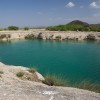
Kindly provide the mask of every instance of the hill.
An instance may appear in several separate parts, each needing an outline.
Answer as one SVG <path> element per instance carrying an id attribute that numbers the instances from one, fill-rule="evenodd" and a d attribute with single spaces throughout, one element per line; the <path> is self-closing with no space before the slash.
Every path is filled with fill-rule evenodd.
<path id="1" fill-rule="evenodd" d="M 73 20 L 75 21 L 70 21 L 72 22 L 68 23 L 69 25 L 72 24 L 80 25 L 85 26 L 89 26 L 89 24 L 85 22 L 78 20 Z"/>
<path id="2" fill-rule="evenodd" d="M 62 25 L 52 26 L 47 27 L 46 29 L 50 31 L 91 31 L 100 32 L 100 24 L 89 24 L 85 22 L 78 20 L 73 20 L 75 21 L 71 21 L 70 23 Z"/>

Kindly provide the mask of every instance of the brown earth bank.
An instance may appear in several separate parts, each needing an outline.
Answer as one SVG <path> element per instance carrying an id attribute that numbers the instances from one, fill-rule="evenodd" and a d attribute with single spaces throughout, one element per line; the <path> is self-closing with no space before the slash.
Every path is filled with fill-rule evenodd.
<path id="1" fill-rule="evenodd" d="M 32 30 L 25 31 L 21 30 L 15 31 L 0 31 L 0 40 L 5 41 L 13 40 L 18 39 L 37 39 L 52 40 L 91 40 L 100 41 L 100 32 L 88 32 L 74 31 L 48 31 L 44 29 L 30 29 Z"/>
<path id="2" fill-rule="evenodd" d="M 43 76 L 39 73 L 36 71 L 32 69 L 30 71 L 30 69 L 25 67 L 19 66 L 6 65 L 2 63 L 0 63 L 0 100 L 100 100 L 100 93 L 90 92 L 92 91 L 85 90 L 69 87 L 62 87 L 52 86 L 48 86 L 44 84 L 42 84 L 42 80 L 45 80 Z M 25 74 L 20 74 L 23 72 Z"/>

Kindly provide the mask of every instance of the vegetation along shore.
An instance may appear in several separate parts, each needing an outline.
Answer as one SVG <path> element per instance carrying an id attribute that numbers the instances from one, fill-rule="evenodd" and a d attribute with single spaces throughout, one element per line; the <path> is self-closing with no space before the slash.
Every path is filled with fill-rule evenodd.
<path id="1" fill-rule="evenodd" d="M 64 25 L 52 26 L 42 29 L 32 29 L 27 27 L 19 29 L 18 27 L 14 26 L 10 26 L 6 29 L 1 29 L 0 34 L 0 40 L 6 41 L 6 40 L 10 41 L 8 40 L 21 39 L 37 39 L 52 40 L 93 40 L 100 41 L 100 25 L 92 25 L 92 24 L 90 25 L 87 23 L 79 21 L 73 21 L 68 24 Z"/>

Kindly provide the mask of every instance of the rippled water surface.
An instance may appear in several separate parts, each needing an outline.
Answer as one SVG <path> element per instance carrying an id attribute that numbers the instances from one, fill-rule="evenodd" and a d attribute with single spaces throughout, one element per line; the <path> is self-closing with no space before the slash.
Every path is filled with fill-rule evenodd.
<path id="1" fill-rule="evenodd" d="M 19 40 L 21 41 L 4 42 L 0 42 L 0 62 L 2 62 L 6 64 L 17 65 L 25 66 L 27 67 L 31 67 L 35 66 L 39 71 L 39 72 L 43 74 L 43 75 L 47 73 L 54 73 L 59 75 L 60 74 L 69 79 L 76 82 L 82 80 L 91 80 L 95 82 L 100 82 L 100 43 L 94 42 L 89 42 L 83 41 L 85 42 L 65 41 L 53 41 L 35 40 Z"/>

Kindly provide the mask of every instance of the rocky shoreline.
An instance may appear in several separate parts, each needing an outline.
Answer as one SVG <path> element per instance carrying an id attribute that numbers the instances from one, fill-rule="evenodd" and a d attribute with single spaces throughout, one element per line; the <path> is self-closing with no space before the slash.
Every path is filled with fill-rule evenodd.
<path id="1" fill-rule="evenodd" d="M 28 80 L 25 76 L 24 79 L 18 78 L 16 75 L 17 72 L 22 71 L 27 74 L 24 75 L 30 75 L 32 74 L 28 72 L 28 68 L 27 68 L 20 66 L 16 66 L 6 65 L 2 63 L 0 63 L 0 92 L 1 90 L 0 95 L 0 100 L 100 100 L 100 93 L 97 93 L 86 90 L 79 89 L 75 88 L 67 87 L 48 86 L 44 84 L 41 83 L 41 80 L 44 80 L 43 76 L 37 72 L 34 73 L 33 78 L 34 76 L 33 80 Z"/>
<path id="2" fill-rule="evenodd" d="M 44 29 L 39 29 L 41 30 L 37 29 L 32 29 L 34 30 L 22 31 L 24 30 L 12 31 L 0 31 L 0 40 L 3 41 L 8 41 L 18 39 L 36 39 L 51 40 L 75 40 L 79 41 L 84 40 L 91 40 L 100 41 L 100 32 L 84 32 L 76 31 L 78 32 L 74 31 L 66 31 L 68 32 L 62 31 L 47 31 Z"/>

